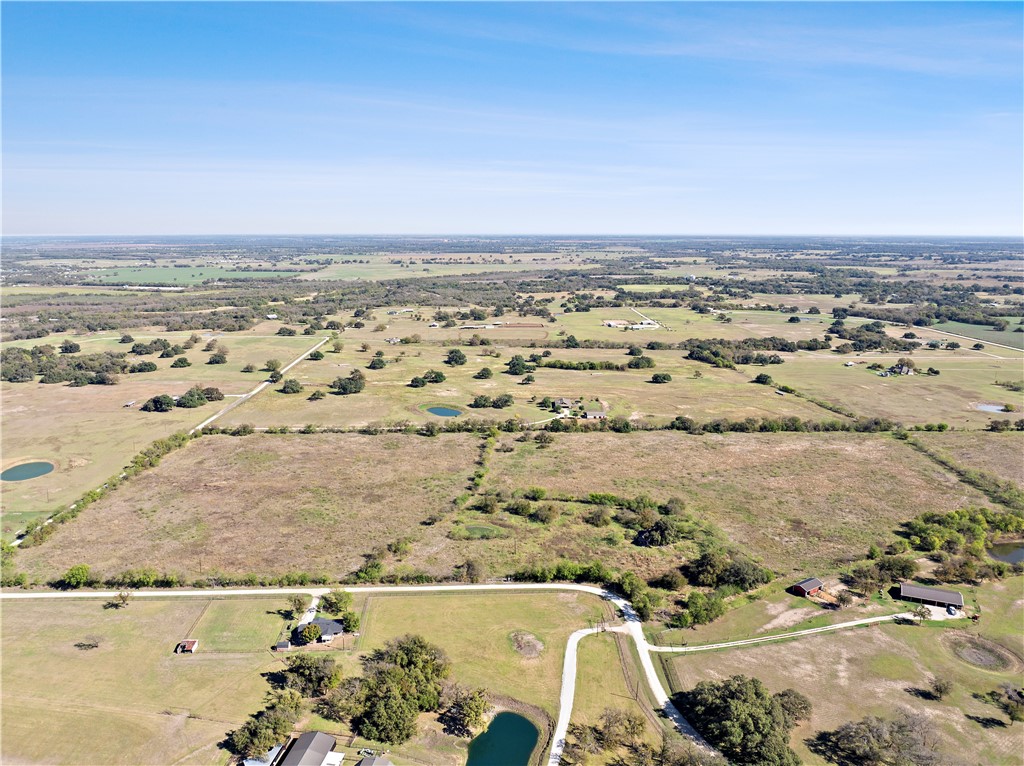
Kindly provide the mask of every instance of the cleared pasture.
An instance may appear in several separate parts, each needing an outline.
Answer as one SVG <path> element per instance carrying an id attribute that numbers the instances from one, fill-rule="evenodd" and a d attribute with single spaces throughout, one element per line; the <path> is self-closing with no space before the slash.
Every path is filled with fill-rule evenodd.
<path id="1" fill-rule="evenodd" d="M 632 497 L 645 492 L 661 502 L 675 495 L 683 499 L 692 513 L 721 527 L 729 538 L 782 575 L 834 568 L 838 562 L 861 557 L 871 543 L 887 539 L 900 522 L 928 510 L 946 510 L 985 502 L 984 496 L 963 484 L 912 449 L 884 435 L 828 434 L 736 434 L 696 437 L 669 431 L 627 434 L 560 434 L 545 451 L 523 444 L 511 453 L 495 452 L 486 488 L 511 490 L 537 486 L 557 494 L 581 497 L 597 491 Z"/>
<path id="2" fill-rule="evenodd" d="M 211 601 L 178 599 L 173 601 L 135 600 L 125 610 L 104 609 L 101 600 L 52 602 L 4 602 L 2 627 L 3 687 L 0 755 L 4 763 L 88 764 L 126 763 L 162 766 L 169 764 L 225 764 L 229 755 L 217 746 L 224 736 L 262 706 L 267 684 L 261 674 L 280 665 L 261 645 L 252 644 L 237 652 L 175 655 L 172 649 Z M 249 601 L 246 608 L 260 610 L 274 601 Z"/>
<path id="3" fill-rule="evenodd" d="M 130 267 L 98 269 L 86 273 L 88 279 L 104 283 L 121 284 L 168 285 L 180 285 L 185 286 L 196 285 L 208 280 L 239 280 L 284 279 L 297 277 L 300 272 L 272 270 L 241 270 L 201 265 L 191 265 L 185 268 L 155 266 L 149 267 Z"/>
<path id="4" fill-rule="evenodd" d="M 915 433 L 913 437 L 931 449 L 949 456 L 957 463 L 965 467 L 986 472 L 1003 479 L 1014 481 L 1019 485 L 1024 486 L 1024 432 L 987 433 L 947 432 L 945 433 Z M 1006 418 L 1018 417 L 1013 414 L 1006 414 Z"/>
<path id="5" fill-rule="evenodd" d="M 1024 743 L 1024 732 L 1017 726 L 1008 726 L 1004 713 L 974 697 L 997 689 L 1004 682 L 1020 685 L 1019 672 L 980 669 L 961 660 L 953 651 L 948 638 L 958 631 L 976 635 L 978 629 L 946 628 L 938 626 L 872 626 L 771 644 L 663 658 L 673 690 L 687 689 L 704 679 L 721 679 L 737 673 L 760 678 L 773 693 L 792 687 L 812 700 L 812 717 L 795 729 L 791 743 L 803 763 L 823 764 L 828 762 L 807 748 L 806 738 L 869 714 L 890 717 L 907 708 L 930 719 L 939 731 L 943 750 L 949 755 L 964 754 L 967 746 L 972 762 L 1011 766 L 1018 764 Z M 997 584 L 980 586 L 976 594 L 986 616 L 994 613 L 1004 591 L 1020 593 L 1022 585 L 1020 577 Z M 914 690 L 927 690 L 932 677 L 952 680 L 954 691 L 943 701 L 922 698 Z M 998 616 L 999 621 L 1019 627 L 1022 616 L 1020 602 Z M 988 636 L 984 615 L 980 633 Z"/>

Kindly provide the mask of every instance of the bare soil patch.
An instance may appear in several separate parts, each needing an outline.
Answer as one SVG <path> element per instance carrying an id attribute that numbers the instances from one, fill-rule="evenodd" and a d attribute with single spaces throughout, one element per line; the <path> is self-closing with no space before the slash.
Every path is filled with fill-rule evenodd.
<path id="1" fill-rule="evenodd" d="M 944 634 L 943 639 L 944 645 L 959 659 L 968 664 L 987 670 L 1020 673 L 1023 664 L 1019 658 L 1006 648 L 982 637 L 960 632 Z"/>
<path id="2" fill-rule="evenodd" d="M 544 648 L 543 644 L 537 637 L 530 633 L 523 631 L 515 631 L 510 636 L 513 647 L 523 657 L 532 659 L 538 657 Z"/>

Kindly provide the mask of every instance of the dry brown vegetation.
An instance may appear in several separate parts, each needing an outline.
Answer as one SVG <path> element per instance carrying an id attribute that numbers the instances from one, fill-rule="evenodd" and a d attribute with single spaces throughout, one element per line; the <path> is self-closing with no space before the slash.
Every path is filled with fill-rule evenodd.
<path id="1" fill-rule="evenodd" d="M 661 501 L 678 495 L 694 514 L 721 527 L 729 538 L 779 572 L 813 566 L 829 566 L 848 557 L 861 557 L 871 541 L 887 539 L 898 524 L 922 512 L 954 509 L 969 504 L 983 504 L 986 498 L 906 446 L 884 435 L 822 434 L 736 434 L 697 437 L 671 432 L 650 432 L 625 435 L 611 433 L 558 435 L 553 446 L 544 450 L 521 446 L 515 453 L 495 453 L 489 486 L 508 490 L 536 486 L 577 497 L 600 491 L 630 497 L 645 493 Z"/>
<path id="2" fill-rule="evenodd" d="M 967 468 L 984 471 L 1000 478 L 1014 481 L 1019 485 L 1024 485 L 1024 433 L 1018 432 L 994 433 L 962 432 L 948 432 L 944 433 L 915 433 L 913 437 L 930 449 L 948 455 L 957 463 Z"/>

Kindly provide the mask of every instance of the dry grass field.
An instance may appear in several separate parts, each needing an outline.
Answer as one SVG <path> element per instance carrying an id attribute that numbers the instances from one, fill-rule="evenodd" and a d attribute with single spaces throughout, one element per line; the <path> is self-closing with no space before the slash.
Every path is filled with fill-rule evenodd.
<path id="1" fill-rule="evenodd" d="M 546 451 L 525 444 L 512 453 L 496 453 L 486 487 L 509 490 L 539 486 L 556 493 L 580 497 L 596 491 L 628 496 L 646 493 L 661 501 L 673 496 L 681 497 L 694 514 L 720 526 L 729 538 L 779 572 L 798 572 L 861 556 L 871 542 L 888 539 L 899 523 L 927 510 L 945 510 L 986 502 L 984 497 L 906 446 L 884 435 L 824 434 L 729 435 L 694 437 L 670 431 L 628 434 L 560 434 Z"/>
<path id="2" fill-rule="evenodd" d="M 632 533 L 617 526 L 594 527 L 582 522 L 588 508 L 575 502 L 558 502 L 559 518 L 547 525 L 501 511 L 487 516 L 469 506 L 457 511 L 452 501 L 464 493 L 482 442 L 478 436 L 449 434 L 432 439 L 408 435 L 309 434 L 257 435 L 242 438 L 219 436 L 201 438 L 91 507 L 41 546 L 18 552 L 17 567 L 37 580 L 53 579 L 73 563 L 90 563 L 101 576 L 144 565 L 193 579 L 219 571 L 236 576 L 302 571 L 340 577 L 360 567 L 367 553 L 399 538 L 410 538 L 411 550 L 386 560 L 389 570 L 447 575 L 469 558 L 477 559 L 491 575 L 504 575 L 523 566 L 563 558 L 588 561 L 598 557 L 608 565 L 652 576 L 677 565 L 694 551 L 689 541 L 659 549 L 631 545 Z M 871 543 L 887 541 L 899 523 L 919 513 L 985 503 L 984 497 L 905 445 L 883 435 L 825 434 L 732 435 L 695 437 L 675 432 L 559 434 L 548 450 L 503 435 L 491 459 L 483 489 L 512 491 L 537 486 L 559 495 L 581 498 L 592 492 L 683 498 L 693 514 L 720 527 L 729 539 L 782 574 L 826 571 L 862 554 Z"/>
<path id="3" fill-rule="evenodd" d="M 1024 487 L 1024 432 L 985 433 L 945 432 L 947 433 L 915 433 L 914 438 L 922 443 L 929 449 L 949 456 L 957 463 L 965 467 L 986 472 L 1005 480 L 1011 480 Z M 1008 413 L 1007 418 L 1015 417 Z"/>
<path id="4" fill-rule="evenodd" d="M 803 740 L 869 714 L 892 718 L 902 708 L 926 715 L 938 727 L 945 753 L 992 766 L 1018 766 L 1024 747 L 1024 731 L 1017 725 L 1008 726 L 1005 714 L 974 696 L 996 690 L 1002 682 L 1020 683 L 1021 662 L 999 669 L 982 669 L 964 661 L 955 653 L 957 629 L 944 629 L 940 626 L 874 626 L 773 644 L 676 657 L 665 660 L 672 689 L 689 689 L 699 681 L 741 674 L 760 678 L 773 693 L 791 687 L 810 697 L 813 705 L 812 719 L 796 728 L 791 743 L 804 764 L 823 764 L 827 762 L 808 749 Z M 1005 592 L 1021 594 L 1022 581 L 1017 578 L 1001 583 L 981 586 L 977 595 L 985 616 L 998 612 L 1002 622 L 1019 627 L 1022 616 L 1020 599 L 1006 603 Z M 931 678 L 947 678 L 955 684 L 952 692 L 943 702 L 919 697 L 913 691 L 927 689 Z M 982 635 L 988 632 L 983 616 Z M 1018 639 L 1013 651 L 1020 652 Z"/>
<path id="5" fill-rule="evenodd" d="M 206 436 L 165 458 L 158 468 L 145 473 L 69 522 L 46 544 L 19 553 L 19 567 L 42 577 L 61 573 L 72 559 L 95 566 L 97 572 L 110 574 L 144 565 L 194 578 L 211 572 L 244 573 L 324 572 L 336 577 L 356 569 L 373 548 L 416 532 L 428 516 L 445 510 L 464 487 L 476 456 L 478 439 L 448 435 L 433 439 L 397 436 L 321 435 L 268 436 L 259 434 L 244 438 Z"/>

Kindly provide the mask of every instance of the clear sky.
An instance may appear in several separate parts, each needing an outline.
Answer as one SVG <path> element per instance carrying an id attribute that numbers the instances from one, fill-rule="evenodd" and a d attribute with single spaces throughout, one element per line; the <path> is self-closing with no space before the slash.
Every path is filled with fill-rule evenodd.
<path id="1" fill-rule="evenodd" d="M 4 234 L 424 233 L 741 234 L 947 234 L 1018 235 L 1022 234 L 1024 17 L 1021 3 L 509 3 L 4 3 L 2 7 L 3 221 Z"/>

